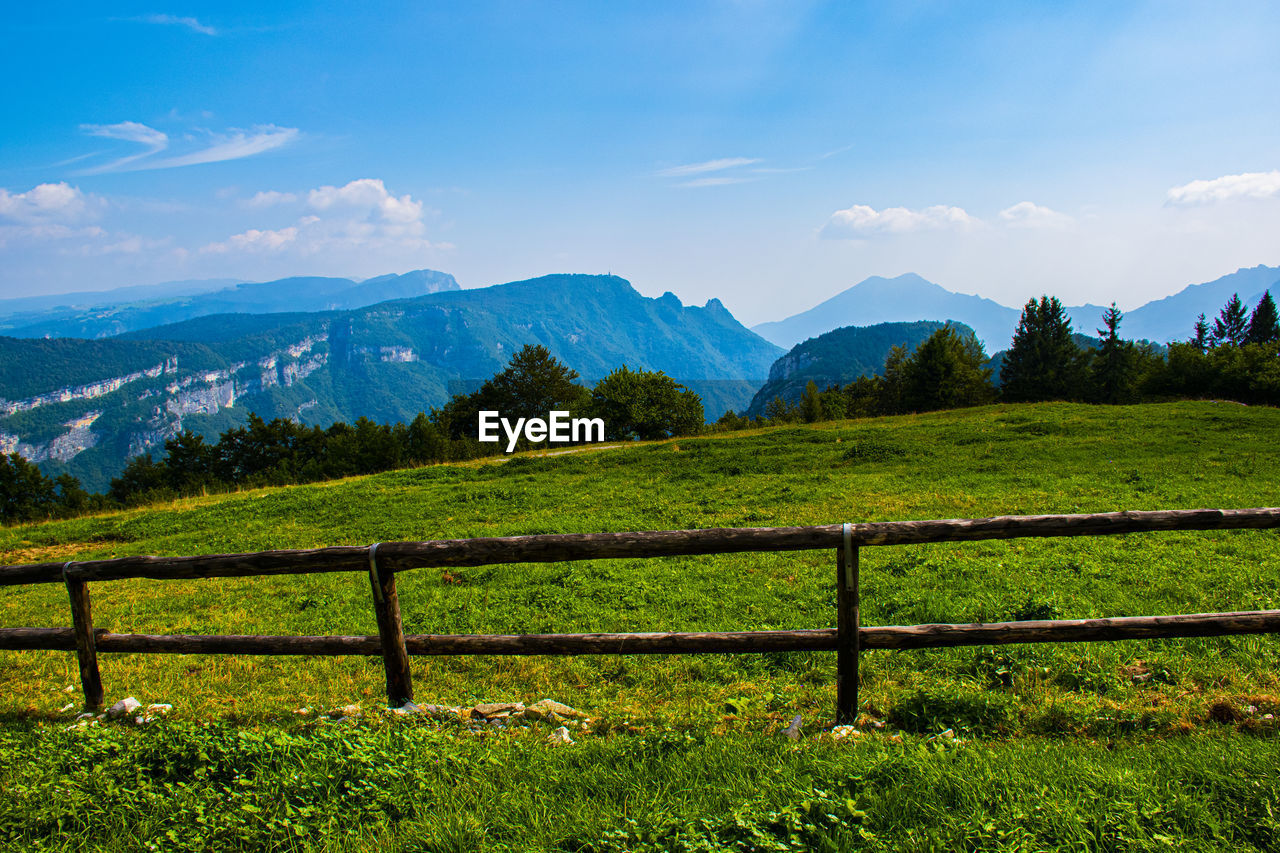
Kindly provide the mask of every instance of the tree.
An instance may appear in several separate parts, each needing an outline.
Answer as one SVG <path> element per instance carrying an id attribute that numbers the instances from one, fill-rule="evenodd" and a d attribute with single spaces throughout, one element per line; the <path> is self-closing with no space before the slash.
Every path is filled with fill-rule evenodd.
<path id="1" fill-rule="evenodd" d="M 44 475 L 36 465 L 15 452 L 4 456 L 0 456 L 0 520 L 6 522 L 23 521 L 50 517 L 55 514 L 58 504 L 55 482 Z"/>
<path id="2" fill-rule="evenodd" d="M 703 407 L 699 396 L 660 371 L 630 370 L 623 365 L 598 382 L 591 392 L 588 414 L 603 419 L 605 426 L 605 438 L 609 440 L 641 439 L 650 440 L 697 433 L 702 430 L 704 423 Z"/>
<path id="3" fill-rule="evenodd" d="M 1061 304 L 1055 297 L 1042 296 L 1039 301 L 1029 300 L 1024 308 L 1010 348 L 1005 355 L 1001 371 L 1001 393 L 1003 398 L 1013 402 L 1077 398 L 1081 389 L 1082 354 L 1073 339 L 1071 325 Z"/>
<path id="4" fill-rule="evenodd" d="M 1194 329 L 1194 335 L 1189 343 L 1195 346 L 1202 352 L 1208 349 L 1211 344 L 1211 334 L 1206 319 L 1205 315 L 1202 311 L 1198 317 Z"/>
<path id="5" fill-rule="evenodd" d="M 902 366 L 902 404 L 908 411 L 925 411 L 985 404 L 994 401 L 995 390 L 991 383 L 991 369 L 984 366 L 987 360 L 981 344 L 971 332 L 961 335 L 950 325 L 945 325 L 920 344 Z"/>
<path id="6" fill-rule="evenodd" d="M 1118 327 L 1123 316 L 1114 303 L 1103 314 L 1104 328 L 1097 330 L 1101 343 L 1092 363 L 1093 398 L 1098 402 L 1115 404 L 1135 401 L 1137 395 L 1136 356 L 1134 344 L 1118 337 Z"/>
<path id="7" fill-rule="evenodd" d="M 799 407 L 801 417 L 805 423 L 813 423 L 823 419 L 823 408 L 819 390 L 815 382 L 811 378 L 807 383 L 801 397 Z"/>
<path id="8" fill-rule="evenodd" d="M 1211 337 L 1211 345 L 1216 346 L 1228 345 L 1235 346 L 1242 345 L 1246 339 L 1248 327 L 1247 312 L 1238 294 L 1234 294 L 1221 310 L 1215 321 Z"/>
<path id="9" fill-rule="evenodd" d="M 543 345 L 527 345 L 512 357 L 506 368 L 488 380 L 476 391 L 468 395 L 455 395 L 442 409 L 433 411 L 433 420 L 453 438 L 478 437 L 478 412 L 483 411 L 496 411 L 513 423 L 519 418 L 546 417 L 553 410 L 581 410 L 590 400 L 590 391 L 575 382 L 579 374 L 552 356 Z"/>
<path id="10" fill-rule="evenodd" d="M 1268 344 L 1280 341 L 1280 320 L 1275 303 L 1268 290 L 1262 296 L 1251 315 L 1246 335 L 1247 342 L 1257 344 Z"/>

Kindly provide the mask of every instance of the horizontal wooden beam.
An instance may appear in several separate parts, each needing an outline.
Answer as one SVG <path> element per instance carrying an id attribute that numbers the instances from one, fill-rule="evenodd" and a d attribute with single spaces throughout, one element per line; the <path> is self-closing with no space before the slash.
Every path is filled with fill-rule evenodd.
<path id="1" fill-rule="evenodd" d="M 1280 610 L 1200 614 L 990 623 L 863 627 L 859 630 L 861 649 L 909 649 L 1026 643 L 1085 642 L 1280 633 Z M 742 632 L 501 635 L 405 635 L 409 655 L 536 655 L 741 653 L 837 650 L 836 629 L 810 629 Z M 100 629 L 94 632 L 99 653 L 294 655 L 381 655 L 381 644 L 377 636 L 305 636 L 112 634 Z M 76 650 L 74 635 L 70 628 L 0 628 L 0 649 L 39 649 Z"/>
<path id="2" fill-rule="evenodd" d="M 499 564 L 822 549 L 842 546 L 842 524 L 804 527 L 740 528 L 583 534 L 544 534 L 524 536 L 386 543 L 378 545 L 378 565 L 393 572 L 425 567 L 457 567 Z M 1124 512 L 1069 515 L 1007 516 L 988 518 L 858 523 L 851 526 L 853 546 L 898 545 L 1033 537 L 1090 536 L 1173 530 L 1195 530 L 1280 527 L 1280 507 L 1229 510 L 1211 509 Z M 65 576 L 87 581 L 133 578 L 182 579 L 368 570 L 367 547 L 340 546 L 317 549 L 174 557 L 140 556 L 70 563 Z M 0 586 L 63 581 L 63 562 L 0 566 Z"/>

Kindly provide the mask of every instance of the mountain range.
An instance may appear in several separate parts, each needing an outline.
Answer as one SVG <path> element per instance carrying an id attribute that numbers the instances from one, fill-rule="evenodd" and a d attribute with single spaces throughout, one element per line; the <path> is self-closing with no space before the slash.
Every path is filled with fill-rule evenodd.
<path id="1" fill-rule="evenodd" d="M 781 320 L 759 324 L 751 329 L 775 344 L 787 348 L 838 327 L 921 320 L 956 321 L 970 326 L 984 343 L 988 354 L 1007 349 L 1022 311 L 983 297 L 954 293 L 915 274 L 909 273 L 891 279 L 875 276 L 862 281 L 814 307 Z M 1151 302 L 1125 313 L 1120 332 L 1125 338 L 1163 343 L 1190 338 L 1198 313 L 1212 319 L 1235 292 L 1252 308 L 1267 288 L 1280 295 L 1280 268 L 1261 266 L 1239 270 L 1208 283 L 1191 285 L 1171 296 Z M 1075 331 L 1092 336 L 1102 324 L 1103 306 L 1087 304 L 1066 307 Z"/>
<path id="2" fill-rule="evenodd" d="M 265 418 L 286 417 L 320 425 L 366 417 L 381 421 L 406 421 L 495 375 L 524 344 L 541 343 L 591 384 L 620 365 L 663 371 L 699 394 L 711 419 L 728 409 L 743 410 L 782 351 L 746 329 L 715 298 L 701 307 L 685 306 L 671 293 L 648 299 L 617 276 L 557 275 L 477 289 L 445 291 L 353 309 L 312 312 L 216 314 L 97 340 L 0 338 L 0 452 L 19 452 L 51 474 L 72 472 L 90 489 L 102 489 L 129 457 L 159 446 L 168 437 L 188 428 L 213 438 L 255 412 Z M 393 278 L 374 287 L 399 286 Z"/>
<path id="3" fill-rule="evenodd" d="M 361 281 L 334 277 L 295 277 L 266 282 L 239 282 L 224 280 L 177 282 L 96 293 L 65 294 L 59 297 L 31 297 L 0 301 L 0 334 L 26 338 L 58 337 L 101 338 L 215 314 L 241 312 L 253 313 L 306 312 L 353 309 L 386 301 L 460 289 L 453 275 L 425 269 L 398 275 L 386 275 Z"/>

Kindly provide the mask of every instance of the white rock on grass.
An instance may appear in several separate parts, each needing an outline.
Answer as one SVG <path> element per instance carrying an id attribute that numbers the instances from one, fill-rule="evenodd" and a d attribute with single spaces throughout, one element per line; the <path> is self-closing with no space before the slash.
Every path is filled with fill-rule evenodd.
<path id="1" fill-rule="evenodd" d="M 471 708 L 472 716 L 488 720 L 499 720 L 515 715 L 523 714 L 526 710 L 524 703 L 517 702 L 513 703 L 480 703 Z"/>
<path id="2" fill-rule="evenodd" d="M 851 725 L 840 725 L 834 727 L 831 731 L 831 735 L 833 739 L 838 740 L 848 739 L 860 737 L 863 733 Z"/>
<path id="3" fill-rule="evenodd" d="M 141 703 L 135 697 L 128 697 L 113 704 L 106 712 L 106 716 L 110 719 L 120 719 L 130 715 L 140 707 Z"/>
<path id="4" fill-rule="evenodd" d="M 160 703 L 154 703 L 148 705 L 145 710 L 147 714 L 153 716 L 164 715 L 172 712 L 173 708 L 172 704 Z"/>
<path id="5" fill-rule="evenodd" d="M 60 713 L 65 713 L 72 710 L 76 707 L 76 703 L 72 702 L 64 706 L 60 709 Z"/>
<path id="6" fill-rule="evenodd" d="M 548 736 L 548 741 L 554 745 L 571 745 L 575 743 L 569 734 L 567 727 L 561 726 L 555 730 L 552 734 Z"/>
<path id="7" fill-rule="evenodd" d="M 361 716 L 362 710 L 360 706 L 356 704 L 351 704 L 344 706 L 335 708 L 330 711 L 329 716 L 333 719 L 337 720 L 343 718 Z"/>

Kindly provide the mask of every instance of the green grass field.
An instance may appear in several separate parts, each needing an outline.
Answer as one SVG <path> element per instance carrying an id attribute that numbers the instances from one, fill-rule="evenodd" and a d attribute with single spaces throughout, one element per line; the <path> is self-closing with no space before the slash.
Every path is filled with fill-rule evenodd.
<path id="1" fill-rule="evenodd" d="M 76 667 L 72 653 L 0 652 L 0 841 L 15 849 L 158 849 L 643 850 L 1280 849 L 1280 641 L 1264 637 L 864 653 L 861 738 L 845 742 L 818 735 L 834 714 L 834 655 L 817 653 L 631 657 L 414 659 L 417 700 L 454 705 L 552 697 L 590 713 L 593 723 L 573 747 L 549 747 L 545 727 L 476 733 L 454 723 L 417 723 L 370 714 L 353 724 L 318 723 L 293 709 L 380 704 L 380 659 L 105 655 L 101 663 L 109 701 L 128 695 L 176 705 L 171 719 L 139 730 L 115 724 L 67 733 Z M 0 531 L 0 561 L 11 563 L 149 554 L 186 554 L 510 534 L 742 526 L 1280 504 L 1280 411 L 1219 402 L 1117 407 L 1062 405 L 1007 406 L 711 436 L 553 457 L 422 468 L 326 484 L 240 493 Z M 861 559 L 864 625 L 1136 615 L 1280 608 L 1280 541 L 1274 531 L 1224 531 L 868 548 Z M 416 570 L 397 577 L 407 633 L 486 633 L 813 628 L 834 626 L 834 551 Z M 376 634 L 366 576 L 355 573 L 237 580 L 108 582 L 91 585 L 96 625 L 121 633 Z M 0 626 L 69 625 L 65 589 L 51 584 L 0 592 Z M 777 734 L 798 712 L 806 738 L 794 745 Z"/>

